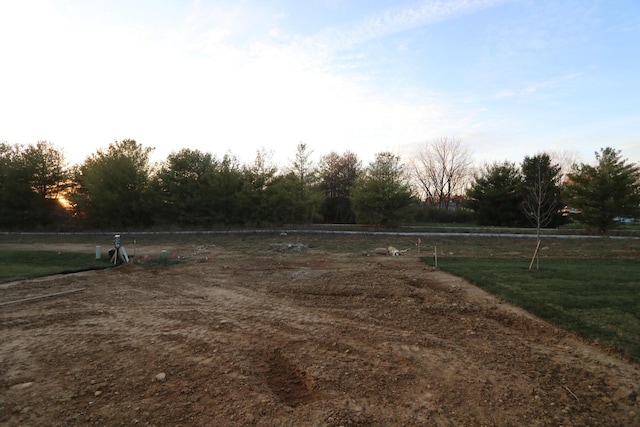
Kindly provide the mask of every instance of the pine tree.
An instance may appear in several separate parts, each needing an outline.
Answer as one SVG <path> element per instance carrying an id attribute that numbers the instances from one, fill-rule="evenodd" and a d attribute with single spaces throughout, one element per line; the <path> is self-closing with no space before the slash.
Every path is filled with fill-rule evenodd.
<path id="1" fill-rule="evenodd" d="M 601 233 L 606 233 L 619 217 L 637 217 L 640 204 L 640 167 L 621 158 L 620 151 L 608 147 L 595 154 L 597 162 L 595 166 L 584 164 L 577 166 L 573 172 L 568 175 L 568 182 L 566 186 L 566 194 L 569 202 L 569 206 L 578 212 L 575 216 L 579 221 Z"/>

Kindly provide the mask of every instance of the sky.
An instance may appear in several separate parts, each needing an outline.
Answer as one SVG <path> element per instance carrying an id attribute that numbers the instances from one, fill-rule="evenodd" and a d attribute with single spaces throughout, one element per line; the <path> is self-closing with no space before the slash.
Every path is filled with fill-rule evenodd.
<path id="1" fill-rule="evenodd" d="M 0 0 L 0 142 L 25 145 L 47 140 L 62 150 L 72 165 L 114 142 L 129 138 L 154 149 L 152 160 L 159 161 L 183 148 L 197 149 L 220 157 L 231 153 L 243 163 L 251 163 L 259 150 L 266 150 L 280 166 L 292 160 L 299 142 L 307 145 L 316 159 L 331 152 L 355 152 L 366 166 L 381 151 L 391 151 L 407 161 L 429 142 L 442 138 L 458 138 L 472 153 L 476 164 L 505 160 L 520 163 L 525 156 L 545 151 L 573 153 L 580 162 L 592 163 L 601 147 L 614 147 L 632 162 L 640 161 L 640 0 L 225 0 Z"/>

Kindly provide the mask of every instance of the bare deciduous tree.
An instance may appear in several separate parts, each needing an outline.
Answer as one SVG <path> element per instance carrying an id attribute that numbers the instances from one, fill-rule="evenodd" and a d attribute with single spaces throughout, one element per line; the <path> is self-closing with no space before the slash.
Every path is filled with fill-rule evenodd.
<path id="1" fill-rule="evenodd" d="M 472 170 L 472 159 L 470 151 L 458 138 L 443 137 L 426 143 L 419 151 L 411 163 L 411 171 L 414 179 L 421 189 L 425 202 L 433 204 L 441 208 L 448 209 L 453 196 L 462 194 L 470 178 Z"/>
<path id="2" fill-rule="evenodd" d="M 562 150 L 558 151 L 555 150 L 548 152 L 548 153 L 552 163 L 556 164 L 560 167 L 561 177 L 560 182 L 564 182 L 568 174 L 573 170 L 575 165 L 579 164 L 580 154 L 576 151 L 566 150 Z"/>
<path id="3" fill-rule="evenodd" d="M 559 198 L 560 190 L 559 186 L 561 175 L 561 168 L 559 164 L 553 164 L 549 154 L 543 153 L 532 157 L 526 157 L 522 164 L 523 182 L 523 198 L 522 207 L 526 216 L 536 228 L 537 236 L 537 245 L 529 269 L 531 270 L 535 259 L 536 263 L 536 269 L 539 269 L 539 250 L 541 242 L 541 228 L 547 226 L 558 216 Z"/>

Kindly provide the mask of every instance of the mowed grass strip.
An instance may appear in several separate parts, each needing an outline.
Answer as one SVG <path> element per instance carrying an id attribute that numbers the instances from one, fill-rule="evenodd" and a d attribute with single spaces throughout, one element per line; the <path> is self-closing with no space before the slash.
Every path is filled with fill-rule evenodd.
<path id="1" fill-rule="evenodd" d="M 76 253 L 48 251 L 26 251 L 0 250 L 0 282 L 6 282 L 28 278 L 40 277 L 49 275 L 95 268 L 105 267 L 109 265 L 106 260 L 95 260 L 95 254 Z"/>
<path id="2" fill-rule="evenodd" d="M 640 263 L 637 259 L 571 258 L 557 258 L 541 259 L 540 270 L 528 270 L 530 260 L 522 258 L 517 259 L 499 258 L 460 258 L 448 257 L 437 260 L 439 268 L 462 277 L 505 300 L 509 301 L 554 324 L 576 332 L 582 336 L 615 348 L 633 360 L 640 360 Z"/>

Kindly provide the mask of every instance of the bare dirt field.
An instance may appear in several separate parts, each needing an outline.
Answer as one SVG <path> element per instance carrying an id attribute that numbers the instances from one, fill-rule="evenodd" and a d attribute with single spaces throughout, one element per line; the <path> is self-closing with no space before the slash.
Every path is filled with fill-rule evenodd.
<path id="1" fill-rule="evenodd" d="M 0 285 L 0 304 L 40 295 L 78 290 L 73 293 L 0 306 L 0 424 L 6 426 L 418 426 L 640 426 L 640 367 L 502 302 L 458 278 L 427 267 L 414 252 L 401 257 L 369 256 L 357 251 L 333 252 L 295 246 L 266 247 L 251 252 L 224 245 L 181 245 L 169 250 L 189 261 L 173 266 L 130 264 L 114 268 Z M 137 260 L 144 258 L 145 250 L 138 247 Z M 148 253 L 158 253 L 159 248 L 146 248 Z"/>

